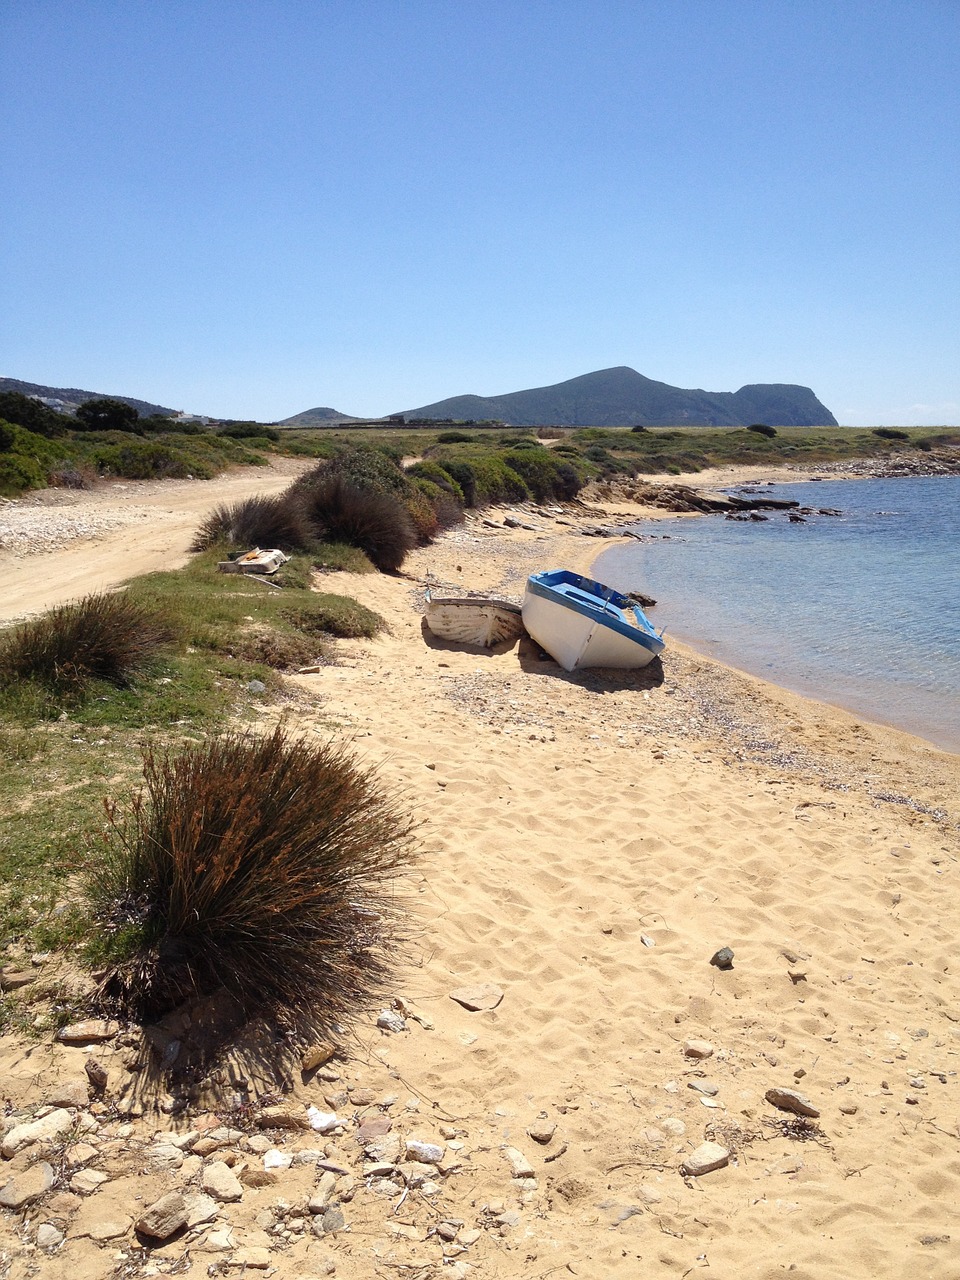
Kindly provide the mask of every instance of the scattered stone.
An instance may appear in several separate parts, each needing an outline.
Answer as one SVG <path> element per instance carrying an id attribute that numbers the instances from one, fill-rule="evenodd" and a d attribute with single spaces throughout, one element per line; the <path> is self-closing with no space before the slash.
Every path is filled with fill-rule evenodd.
<path id="1" fill-rule="evenodd" d="M 160 1143 L 149 1149 L 147 1153 L 148 1162 L 152 1170 L 163 1171 L 174 1171 L 180 1169 L 184 1161 L 184 1157 L 182 1151 L 171 1143 Z"/>
<path id="2" fill-rule="evenodd" d="M 451 998 L 469 1011 L 489 1011 L 495 1009 L 501 1002 L 504 996 L 503 990 L 494 984 L 489 983 L 475 985 L 459 988 L 449 993 Z"/>
<path id="3" fill-rule="evenodd" d="M 445 1150 L 444 1145 L 427 1142 L 417 1139 L 409 1139 L 406 1143 L 406 1153 L 408 1160 L 434 1166 L 440 1164 L 443 1158 Z"/>
<path id="4" fill-rule="evenodd" d="M 165 1240 L 187 1225 L 187 1205 L 183 1194 L 177 1191 L 172 1191 L 163 1196 L 147 1209 L 136 1223 L 136 1231 L 157 1240 Z"/>
<path id="5" fill-rule="evenodd" d="M 307 1117 L 310 1129 L 323 1134 L 329 1133 L 340 1126 L 341 1122 L 335 1112 L 325 1112 L 312 1105 L 307 1108 Z"/>
<path id="6" fill-rule="evenodd" d="M 345 1226 L 345 1219 L 342 1211 L 338 1205 L 330 1205 L 325 1211 L 319 1220 L 321 1224 L 323 1233 L 328 1234 L 343 1230 Z"/>
<path id="7" fill-rule="evenodd" d="M 698 1177 L 727 1166 L 730 1156 L 730 1152 L 719 1144 L 712 1142 L 705 1142 L 694 1151 L 684 1158 L 681 1168 L 681 1172 L 688 1176 Z"/>
<path id="8" fill-rule="evenodd" d="M 89 1169 L 81 1169 L 70 1178 L 70 1186 L 72 1190 L 80 1194 L 89 1195 L 96 1191 L 104 1182 L 108 1181 L 108 1175 L 101 1171 Z"/>
<path id="9" fill-rule="evenodd" d="M 357 1141 L 364 1146 L 374 1139 L 388 1134 L 392 1127 L 392 1122 L 389 1117 L 381 1114 L 367 1116 L 359 1127 L 355 1136 Z"/>
<path id="10" fill-rule="evenodd" d="M 89 1101 L 89 1085 L 87 1079 L 76 1079 L 70 1081 L 62 1082 L 52 1088 L 45 1100 L 46 1105 L 59 1108 L 83 1108 L 87 1106 Z"/>
<path id="11" fill-rule="evenodd" d="M 556 1131 L 556 1124 L 544 1117 L 536 1119 L 528 1128 L 526 1132 L 533 1140 L 542 1145 L 548 1144 L 552 1139 Z"/>
<path id="12" fill-rule="evenodd" d="M 316 1044 L 305 1051 L 301 1060 L 301 1069 L 305 1072 L 311 1072 L 324 1065 L 334 1057 L 336 1052 L 336 1047 L 325 1042 Z"/>
<path id="13" fill-rule="evenodd" d="M 74 1127 L 74 1118 L 70 1111 L 60 1108 L 52 1111 L 40 1119 L 15 1126 L 4 1137 L 0 1151 L 5 1159 L 10 1159 L 22 1148 L 42 1141 L 55 1141 Z"/>
<path id="14" fill-rule="evenodd" d="M 505 1146 L 502 1150 L 502 1154 L 509 1164 L 513 1178 L 531 1178 L 535 1176 L 535 1171 L 525 1155 L 517 1148 L 510 1146 Z"/>
<path id="15" fill-rule="evenodd" d="M 273 1148 L 264 1153 L 263 1158 L 264 1169 L 268 1171 L 273 1169 L 288 1168 L 292 1165 L 293 1158 L 292 1154 L 283 1152 L 276 1148 Z"/>
<path id="16" fill-rule="evenodd" d="M 247 690 L 253 694 L 261 694 L 266 692 L 266 686 L 264 682 L 257 679 L 253 679 L 247 682 Z"/>
<path id="17" fill-rule="evenodd" d="M 703 1080 L 694 1080 L 688 1082 L 688 1088 L 701 1094 L 713 1097 L 719 1092 L 719 1088 L 716 1084 Z"/>
<path id="18" fill-rule="evenodd" d="M 116 1218 L 99 1219 L 90 1226 L 86 1233 L 90 1238 L 98 1242 L 103 1242 L 120 1238 L 127 1234 L 132 1224 L 132 1219 L 127 1216 Z"/>
<path id="19" fill-rule="evenodd" d="M 692 1039 L 685 1042 L 683 1048 L 684 1056 L 697 1060 L 702 1060 L 712 1056 L 714 1052 L 714 1045 L 704 1040 Z"/>
<path id="20" fill-rule="evenodd" d="M 57 1034 L 57 1040 L 62 1044 L 80 1045 L 92 1043 L 102 1043 L 113 1039 L 119 1032 L 120 1028 L 118 1023 L 106 1020 L 89 1019 L 65 1026 Z"/>
<path id="21" fill-rule="evenodd" d="M 684 1123 L 675 1117 L 668 1117 L 661 1121 L 663 1130 L 667 1133 L 675 1137 L 683 1137 L 686 1132 L 686 1127 Z"/>
<path id="22" fill-rule="evenodd" d="M 305 1111 L 279 1105 L 263 1107 L 257 1118 L 258 1126 L 264 1128 L 305 1129 L 309 1128 L 309 1121 Z"/>
<path id="23" fill-rule="evenodd" d="M 201 1180 L 202 1189 L 217 1200 L 224 1203 L 239 1201 L 242 1197 L 243 1188 L 239 1180 L 227 1164 L 222 1161 L 215 1161 L 205 1167 Z"/>
<path id="24" fill-rule="evenodd" d="M 0 972 L 0 990 L 7 992 L 17 990 L 35 981 L 37 975 L 32 970 L 15 970 L 7 969 Z"/>
<path id="25" fill-rule="evenodd" d="M 185 1195 L 186 1209 L 186 1225 L 192 1229 L 198 1226 L 214 1221 L 219 1213 L 219 1205 L 214 1199 L 204 1194 L 197 1193 Z"/>
<path id="26" fill-rule="evenodd" d="M 50 1164 L 44 1161 L 33 1165 L 25 1171 L 14 1176 L 0 1190 L 0 1206 L 15 1210 L 43 1195 L 52 1188 L 55 1180 L 54 1170 Z"/>
<path id="27" fill-rule="evenodd" d="M 393 1033 L 399 1033 L 406 1030 L 406 1023 L 402 1016 L 395 1010 L 384 1009 L 378 1014 L 376 1025 L 379 1029 Z"/>
<path id="28" fill-rule="evenodd" d="M 65 1236 L 54 1224 L 44 1223 L 37 1226 L 36 1243 L 39 1249 L 50 1251 L 57 1248 L 63 1243 Z"/>
<path id="29" fill-rule="evenodd" d="M 710 960 L 710 964 L 721 970 L 729 970 L 733 968 L 734 952 L 728 947 L 723 947 L 714 953 Z"/>
<path id="30" fill-rule="evenodd" d="M 271 1267 L 271 1252 L 268 1248 L 260 1246 L 250 1246 L 236 1250 L 229 1265 L 243 1270 L 247 1269 L 266 1270 Z"/>
<path id="31" fill-rule="evenodd" d="M 857 1104 L 853 1103 L 845 1103 L 840 1106 L 839 1109 L 842 1114 L 849 1115 L 851 1116 L 856 1114 L 858 1110 Z"/>
<path id="32" fill-rule="evenodd" d="M 392 1133 L 374 1138 L 365 1145 L 364 1152 L 367 1158 L 376 1161 L 395 1163 L 399 1160 L 402 1148 L 400 1138 Z"/>
<path id="33" fill-rule="evenodd" d="M 798 1115 L 815 1119 L 820 1116 L 820 1111 L 803 1095 L 791 1089 L 771 1088 L 765 1094 L 766 1101 L 781 1110 L 788 1111 Z"/>
<path id="34" fill-rule="evenodd" d="M 108 1081 L 108 1071 L 99 1060 L 89 1056 L 84 1063 L 84 1067 L 89 1083 L 95 1094 L 99 1095 L 105 1093 Z"/>

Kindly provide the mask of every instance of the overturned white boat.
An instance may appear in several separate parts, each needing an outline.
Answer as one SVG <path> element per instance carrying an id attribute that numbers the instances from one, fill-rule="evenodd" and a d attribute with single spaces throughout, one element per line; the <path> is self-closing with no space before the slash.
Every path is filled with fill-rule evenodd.
<path id="1" fill-rule="evenodd" d="M 519 638 L 524 629 L 520 605 L 496 597 L 478 596 L 436 596 L 428 589 L 426 593 L 425 620 L 430 632 L 439 638 L 456 643 L 490 648 L 502 643 L 511 642 Z"/>
<path id="2" fill-rule="evenodd" d="M 665 646 L 662 638 L 641 608 L 623 594 L 605 585 L 568 570 L 559 569 L 532 575 L 528 580 L 522 608 L 523 623 L 533 639 L 567 671 L 590 667 L 628 669 L 644 667 L 661 653 Z"/>

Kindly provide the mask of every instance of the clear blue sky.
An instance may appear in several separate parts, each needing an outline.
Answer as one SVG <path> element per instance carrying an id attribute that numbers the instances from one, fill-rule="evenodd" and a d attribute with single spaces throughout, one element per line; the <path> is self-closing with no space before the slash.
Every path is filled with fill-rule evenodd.
<path id="1" fill-rule="evenodd" d="M 960 2 L 948 0 L 294 0 L 0 0 L 0 376 L 130 395 L 201 413 L 273 420 L 319 404 L 373 416 L 461 393 L 500 394 L 623 363 L 673 385 L 730 391 L 749 381 L 809 384 L 843 424 L 960 423 Z"/>

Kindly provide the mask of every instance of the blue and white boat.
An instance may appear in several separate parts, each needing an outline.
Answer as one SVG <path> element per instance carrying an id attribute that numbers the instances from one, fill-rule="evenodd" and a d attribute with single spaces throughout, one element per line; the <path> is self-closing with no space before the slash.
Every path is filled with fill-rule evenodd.
<path id="1" fill-rule="evenodd" d="M 590 667 L 626 669 L 643 667 L 660 654 L 665 646 L 662 638 L 641 608 L 620 592 L 569 570 L 559 569 L 535 574 L 528 579 L 522 609 L 522 621 L 533 639 L 567 671 Z"/>

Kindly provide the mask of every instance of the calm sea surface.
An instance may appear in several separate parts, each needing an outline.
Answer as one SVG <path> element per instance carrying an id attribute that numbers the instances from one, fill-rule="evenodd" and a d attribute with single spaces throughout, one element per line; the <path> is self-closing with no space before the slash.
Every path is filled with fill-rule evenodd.
<path id="1" fill-rule="evenodd" d="M 767 522 L 736 523 L 721 516 L 646 522 L 635 528 L 655 541 L 610 549 L 595 563 L 595 576 L 615 587 L 645 589 L 659 601 L 651 616 L 658 626 L 707 654 L 796 691 L 849 708 L 869 719 L 900 727 L 949 750 L 960 751 L 960 477 L 882 479 L 763 486 L 752 493 L 798 499 L 805 507 L 841 509 L 842 517 L 811 515 L 805 524 L 790 523 L 785 512 L 766 512 Z"/>

